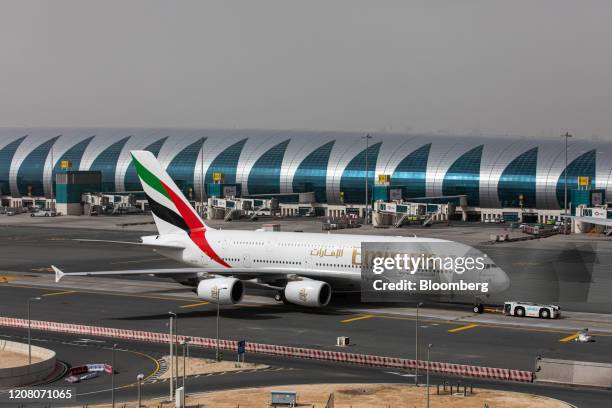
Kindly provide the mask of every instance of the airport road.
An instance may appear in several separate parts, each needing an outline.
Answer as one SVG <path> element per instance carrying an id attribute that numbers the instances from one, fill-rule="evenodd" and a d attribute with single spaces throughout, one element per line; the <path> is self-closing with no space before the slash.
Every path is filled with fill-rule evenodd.
<path id="1" fill-rule="evenodd" d="M 113 245 L 83 245 L 72 242 L 73 238 L 135 240 L 143 233 L 136 231 L 110 231 L 95 229 L 2 226 L 0 230 L 0 277 L 0 316 L 26 317 L 25 298 L 42 295 L 43 301 L 32 305 L 32 318 L 36 319 L 153 331 L 167 331 L 167 311 L 179 313 L 179 332 L 196 336 L 215 337 L 215 307 L 199 300 L 188 289 L 161 279 L 145 277 L 114 279 L 84 278 L 79 285 L 74 277 L 54 287 L 47 267 L 55 262 L 67 270 L 138 269 L 150 267 L 172 267 L 178 265 L 149 251 Z M 278 305 L 269 299 L 248 296 L 245 304 L 222 308 L 221 337 L 266 343 L 281 344 L 338 350 L 334 345 L 337 336 L 348 335 L 353 343 L 346 351 L 414 358 L 414 317 L 395 313 L 393 305 L 371 308 L 340 298 L 329 308 L 317 310 Z M 419 325 L 420 357 L 424 356 L 426 343 L 434 343 L 432 360 L 531 370 L 536 355 L 597 361 L 611 361 L 612 338 L 605 333 L 597 336 L 595 343 L 583 344 L 563 340 L 574 334 L 571 330 L 533 319 L 533 328 L 528 320 L 519 326 L 495 324 L 491 316 L 475 317 L 464 309 L 435 312 L 436 317 L 423 317 Z M 384 370 L 300 360 L 288 360 L 250 355 L 248 360 L 299 369 L 274 372 L 237 374 L 189 380 L 198 391 L 243 386 L 319 382 L 349 382 L 372 381 L 382 382 L 413 381 L 401 373 L 393 374 Z M 538 385 L 504 384 L 478 381 L 487 385 L 545 394 L 576 403 L 580 406 L 605 406 L 611 395 L 606 391 L 579 390 Z M 82 361 L 72 349 L 86 350 L 89 363 L 108 357 L 108 349 L 63 344 L 59 342 L 60 357 L 71 364 Z M 160 345 L 119 342 L 121 347 L 160 357 L 167 351 Z M 167 383 L 147 384 L 145 396 L 165 395 Z M 51 333 L 37 333 L 41 339 L 64 339 L 67 344 L 78 338 Z M 153 363 L 142 357 L 133 366 L 144 372 Z M 125 388 L 117 394 L 127 399 L 134 397 L 135 388 Z M 109 393 L 94 393 L 87 401 L 109 399 Z M 20 331 L 0 328 L 0 334 L 19 335 Z M 602 323 L 585 316 L 584 327 Z M 106 385 L 91 383 L 95 391 L 103 390 Z M 470 322 L 462 321 L 461 316 L 468 316 Z M 609 326 L 609 319 L 604 319 L 603 324 Z M 112 340 L 99 339 L 109 344 Z"/>
<path id="2" fill-rule="evenodd" d="M 110 231 L 95 229 L 2 226 L 0 230 L 0 259 L 5 281 L 0 280 L 1 316 L 25 317 L 25 298 L 43 295 L 44 301 L 33 305 L 33 315 L 35 319 L 154 331 L 166 331 L 167 311 L 172 310 L 179 314 L 181 333 L 214 338 L 216 309 L 195 297 L 189 289 L 157 278 L 139 277 L 117 279 L 105 278 L 72 278 L 63 280 L 61 285 L 46 284 L 47 288 L 36 286 L 38 281 L 52 282 L 48 268 L 51 263 L 60 264 L 66 271 L 112 269 L 140 269 L 150 267 L 171 267 L 179 265 L 145 249 L 129 248 L 120 245 L 78 244 L 71 240 L 77 238 L 120 240 L 135 240 L 143 233 L 138 231 Z M 238 306 L 222 307 L 221 337 L 267 343 L 333 349 L 337 335 L 349 336 L 353 344 L 347 351 L 414 358 L 414 316 L 391 313 L 394 305 L 380 305 L 369 308 L 342 297 L 336 298 L 332 307 L 316 310 L 276 304 L 273 300 L 247 297 L 246 302 Z M 421 356 L 429 342 L 436 345 L 435 359 L 441 361 L 531 370 L 537 355 L 611 362 L 612 326 L 609 319 L 602 323 L 585 318 L 574 324 L 581 327 L 606 326 L 608 331 L 597 336 L 596 343 L 582 344 L 565 340 L 576 332 L 563 326 L 563 322 L 543 322 L 537 319 L 523 319 L 520 326 L 508 325 L 517 319 L 474 315 L 465 309 L 436 313 L 434 318 L 423 317 L 419 325 Z"/>
<path id="3" fill-rule="evenodd" d="M 414 378 L 411 372 L 296 359 L 289 359 L 258 355 L 247 355 L 248 362 L 268 364 L 271 368 L 257 371 L 233 372 L 188 377 L 186 384 L 189 393 L 235 388 L 280 385 L 328 383 L 396 383 L 413 384 Z M 150 377 L 142 388 L 143 398 L 157 398 L 161 401 L 167 397 L 169 390 L 169 382 L 156 380 L 157 366 L 152 360 L 167 355 L 168 346 L 124 341 L 118 341 L 116 381 L 116 401 L 121 402 L 136 399 L 135 377 L 141 372 Z M 604 390 L 581 389 L 535 384 L 511 383 L 473 379 L 444 378 L 432 375 L 430 380 L 433 385 L 449 379 L 454 383 L 471 384 L 478 387 L 531 393 L 553 397 L 573 404 L 580 408 L 603 407 L 609 402 L 611 392 Z M 113 342 L 104 338 L 88 337 L 86 343 L 82 337 L 54 333 L 50 334 L 33 331 L 34 344 L 55 349 L 60 360 L 72 365 L 76 365 L 88 362 L 110 362 L 110 348 Z M 77 404 L 110 403 L 110 377 L 105 374 L 97 378 L 75 384 L 77 392 Z M 12 340 L 23 341 L 24 332 L 19 330 L 9 330 L 2 328 L 0 332 L 4 338 L 8 337 Z M 214 352 L 210 350 L 191 348 L 190 356 L 212 359 Z M 49 384 L 53 386 L 66 386 L 65 380 L 61 379 Z M 420 372 L 420 382 L 425 380 L 425 374 Z"/>
<path id="4" fill-rule="evenodd" d="M 335 350 L 336 336 L 349 336 L 353 345 L 343 349 L 350 352 L 414 358 L 415 321 L 412 317 L 381 314 L 356 314 L 339 308 L 309 309 L 280 305 L 245 304 L 221 307 L 221 337 L 236 340 L 244 339 L 253 342 Z M 86 291 L 54 290 L 0 284 L 0 297 L 2 301 L 2 316 L 26 318 L 25 298 L 41 296 L 43 300 L 32 304 L 32 319 L 161 332 L 167 332 L 168 311 L 175 311 L 179 315 L 178 325 L 180 334 L 204 337 L 216 337 L 216 306 L 196 300 L 179 300 L 156 294 L 95 293 Z M 419 340 L 421 357 L 425 356 L 426 344 L 433 343 L 435 347 L 432 359 L 440 361 L 496 367 L 531 370 L 537 355 L 558 358 L 612 362 L 612 334 L 604 333 L 596 336 L 597 342 L 585 344 L 562 340 L 574 333 L 568 331 L 545 328 L 504 326 L 459 322 L 448 320 L 424 318 L 419 321 Z"/>
<path id="5" fill-rule="evenodd" d="M 500 304 L 507 300 L 523 300 L 559 304 L 565 310 L 595 313 L 612 313 L 612 301 L 609 295 L 612 290 L 612 242 L 609 238 L 586 235 L 557 236 L 537 240 L 490 245 L 486 243 L 490 234 L 504 233 L 504 227 L 493 224 L 459 224 L 450 226 L 438 225 L 428 228 L 374 229 L 370 226 L 333 232 L 341 241 L 343 234 L 375 234 L 380 235 L 423 236 L 453 240 L 472 245 L 488 254 L 510 276 L 511 284 L 509 290 L 486 299 L 485 303 Z M 151 267 L 166 268 L 185 266 L 163 258 L 150 250 L 107 244 L 78 244 L 71 240 L 77 238 L 137 241 L 140 236 L 155 234 L 154 225 L 117 226 L 126 221 L 138 223 L 150 221 L 149 216 L 125 217 L 60 217 L 48 219 L 17 216 L 13 217 L 0 217 L 0 269 L 4 271 L 39 272 L 50 271 L 49 264 L 56 264 L 67 272 L 106 269 L 143 269 Z M 284 231 L 321 232 L 319 219 L 278 219 Z M 260 223 L 213 221 L 212 225 L 226 229 L 251 230 L 259 227 Z M 148 227 L 145 232 L 139 227 Z"/>

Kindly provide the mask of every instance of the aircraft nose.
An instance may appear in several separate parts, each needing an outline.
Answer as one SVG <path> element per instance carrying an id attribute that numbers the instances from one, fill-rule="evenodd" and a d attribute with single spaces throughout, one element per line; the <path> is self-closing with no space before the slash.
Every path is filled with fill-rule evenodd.
<path id="1" fill-rule="evenodd" d="M 510 287 L 510 279 L 509 277 L 503 269 L 499 268 L 497 268 L 495 276 L 495 292 L 502 292 L 506 290 Z"/>

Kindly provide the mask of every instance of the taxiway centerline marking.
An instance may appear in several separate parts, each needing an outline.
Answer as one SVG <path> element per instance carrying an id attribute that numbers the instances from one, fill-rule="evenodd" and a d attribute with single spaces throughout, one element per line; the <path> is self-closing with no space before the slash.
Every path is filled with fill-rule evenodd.
<path id="1" fill-rule="evenodd" d="M 578 336 L 578 334 L 573 334 L 559 340 L 559 342 L 564 342 L 562 343 L 568 342 L 577 338 Z"/>
<path id="2" fill-rule="evenodd" d="M 491 328 L 504 330 L 512 330 L 543 333 L 558 333 L 565 334 L 569 329 L 540 328 L 534 327 L 519 326 L 490 323 L 479 323 L 479 327 Z M 187 302 L 187 299 L 181 299 L 174 297 L 170 297 L 143 295 L 132 293 L 124 293 L 100 291 L 88 290 L 79 290 L 78 293 L 85 293 L 102 296 L 118 296 L 149 299 L 167 301 Z M 34 289 L 43 290 L 52 288 L 48 286 L 38 285 L 29 285 L 20 283 L 14 284 L 5 281 L 5 285 L 13 288 Z M 379 314 L 372 314 L 371 317 L 378 318 L 396 320 L 402 320 L 415 321 L 415 316 L 406 316 Z M 455 325 L 460 321 L 456 320 L 436 319 L 420 318 L 419 321 L 425 323 L 450 324 Z M 597 332 L 596 329 L 592 329 L 593 333 L 601 337 L 612 337 L 612 333 L 602 332 Z M 262 305 L 258 307 L 263 307 L 266 305 Z M 0 288 L 4 287 L 0 284 Z"/>
<path id="3" fill-rule="evenodd" d="M 459 327 L 447 330 L 452 333 L 470 329 L 480 326 L 477 324 L 470 324 L 468 325 Z"/>
<path id="4" fill-rule="evenodd" d="M 552 328 L 545 328 L 529 327 L 516 325 L 507 325 L 491 323 L 479 323 L 478 326 L 488 328 L 513 330 L 522 331 L 544 333 L 567 333 L 568 330 L 572 330 L 571 328 L 567 329 L 560 328 L 556 329 Z M 385 319 L 398 320 L 404 320 L 415 321 L 415 316 L 396 316 L 380 314 L 373 314 L 373 317 Z M 436 320 L 424 318 L 420 318 L 419 321 L 425 323 L 430 323 L 449 324 L 454 325 L 462 322 L 458 320 Z M 596 336 L 612 337 L 612 333 L 604 332 L 598 332 Z M 594 333 L 596 329 L 592 329 Z"/>
<path id="5" fill-rule="evenodd" d="M 202 301 L 204 302 L 199 302 L 197 303 L 180 306 L 178 307 L 181 308 L 189 308 L 196 307 L 204 305 L 207 305 L 211 303 L 207 301 Z"/>
<path id="6" fill-rule="evenodd" d="M 42 296 L 44 297 L 61 295 L 73 293 L 75 293 L 78 291 L 74 290 L 67 290 L 69 291 L 65 291 L 49 293 L 41 295 Z"/>
<path id="7" fill-rule="evenodd" d="M 83 293 L 105 296 L 120 296 L 138 298 L 150 299 L 168 301 L 172 301 L 187 302 L 192 300 L 190 299 L 182 299 L 174 297 L 153 296 L 149 295 L 143 295 L 132 293 L 124 293 L 103 291 L 85 290 L 78 290 L 78 292 Z M 16 284 L 10 284 L 6 284 L 13 288 L 37 289 L 42 290 L 49 290 L 53 289 L 49 286 L 37 285 L 30 285 L 18 283 Z"/>
<path id="8" fill-rule="evenodd" d="M 376 316 L 370 315 L 363 315 L 361 316 L 360 316 L 353 318 L 342 320 L 341 323 L 348 323 L 361 320 L 367 319 L 375 317 Z"/>

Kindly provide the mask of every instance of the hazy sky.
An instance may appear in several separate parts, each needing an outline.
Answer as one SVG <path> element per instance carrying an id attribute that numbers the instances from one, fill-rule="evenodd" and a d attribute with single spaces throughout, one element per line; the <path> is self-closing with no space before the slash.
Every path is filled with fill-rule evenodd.
<path id="1" fill-rule="evenodd" d="M 0 126 L 116 126 L 265 128 L 470 133 L 556 135 L 566 130 L 580 135 L 612 138 L 612 1 L 491 1 L 408 1 L 258 0 L 236 1 L 45 1 L 0 1 Z"/>

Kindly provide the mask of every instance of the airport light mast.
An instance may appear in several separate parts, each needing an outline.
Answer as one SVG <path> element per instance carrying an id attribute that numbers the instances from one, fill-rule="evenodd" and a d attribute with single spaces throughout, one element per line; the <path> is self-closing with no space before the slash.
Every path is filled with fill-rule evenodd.
<path id="1" fill-rule="evenodd" d="M 203 218 L 204 200 L 204 190 L 205 186 L 204 181 L 204 148 L 203 150 L 204 144 L 204 137 L 202 137 L 201 140 L 201 181 L 200 202 L 200 214 Z"/>
<path id="2" fill-rule="evenodd" d="M 174 337 L 176 334 L 173 328 L 175 325 L 178 317 L 176 313 L 170 311 L 168 312 L 169 318 L 169 324 L 170 336 L 169 340 L 170 346 L 170 393 L 169 400 L 172 401 L 174 394 L 175 369 L 174 348 Z"/>
<path id="3" fill-rule="evenodd" d="M 421 301 L 416 304 L 416 309 L 415 330 L 415 364 L 416 362 L 415 369 L 415 386 L 418 386 L 418 365 L 419 361 L 418 354 L 418 336 L 419 314 L 419 308 L 424 305 Z"/>
<path id="4" fill-rule="evenodd" d="M 31 363 L 31 313 L 30 315 L 31 303 L 33 301 L 39 301 L 43 299 L 40 297 L 32 297 L 34 298 L 29 298 L 27 301 L 27 309 L 28 331 L 28 370 Z"/>
<path id="5" fill-rule="evenodd" d="M 229 288 L 226 286 L 222 286 L 217 288 L 216 295 L 217 301 L 216 328 L 216 349 L 215 358 L 218 363 L 219 361 L 219 329 L 220 307 L 220 294 L 221 290 L 226 290 Z"/>
<path id="6" fill-rule="evenodd" d="M 565 138 L 565 158 L 564 181 L 564 214 L 567 218 L 568 212 L 567 214 L 568 198 L 568 182 L 567 184 L 568 176 L 568 138 L 574 137 L 567 132 L 560 137 Z M 564 228 L 567 221 L 564 219 Z"/>
<path id="7" fill-rule="evenodd" d="M 368 182 L 369 170 L 368 162 L 369 148 L 369 141 L 373 137 L 369 134 L 361 138 L 364 138 L 366 143 L 365 156 L 365 212 L 364 210 L 365 215 L 364 224 L 368 224 L 369 206 Z"/>
<path id="8" fill-rule="evenodd" d="M 430 408 L 430 389 L 429 391 L 430 383 L 430 351 L 433 345 L 432 343 L 428 344 L 427 353 L 427 403 L 426 408 Z"/>

